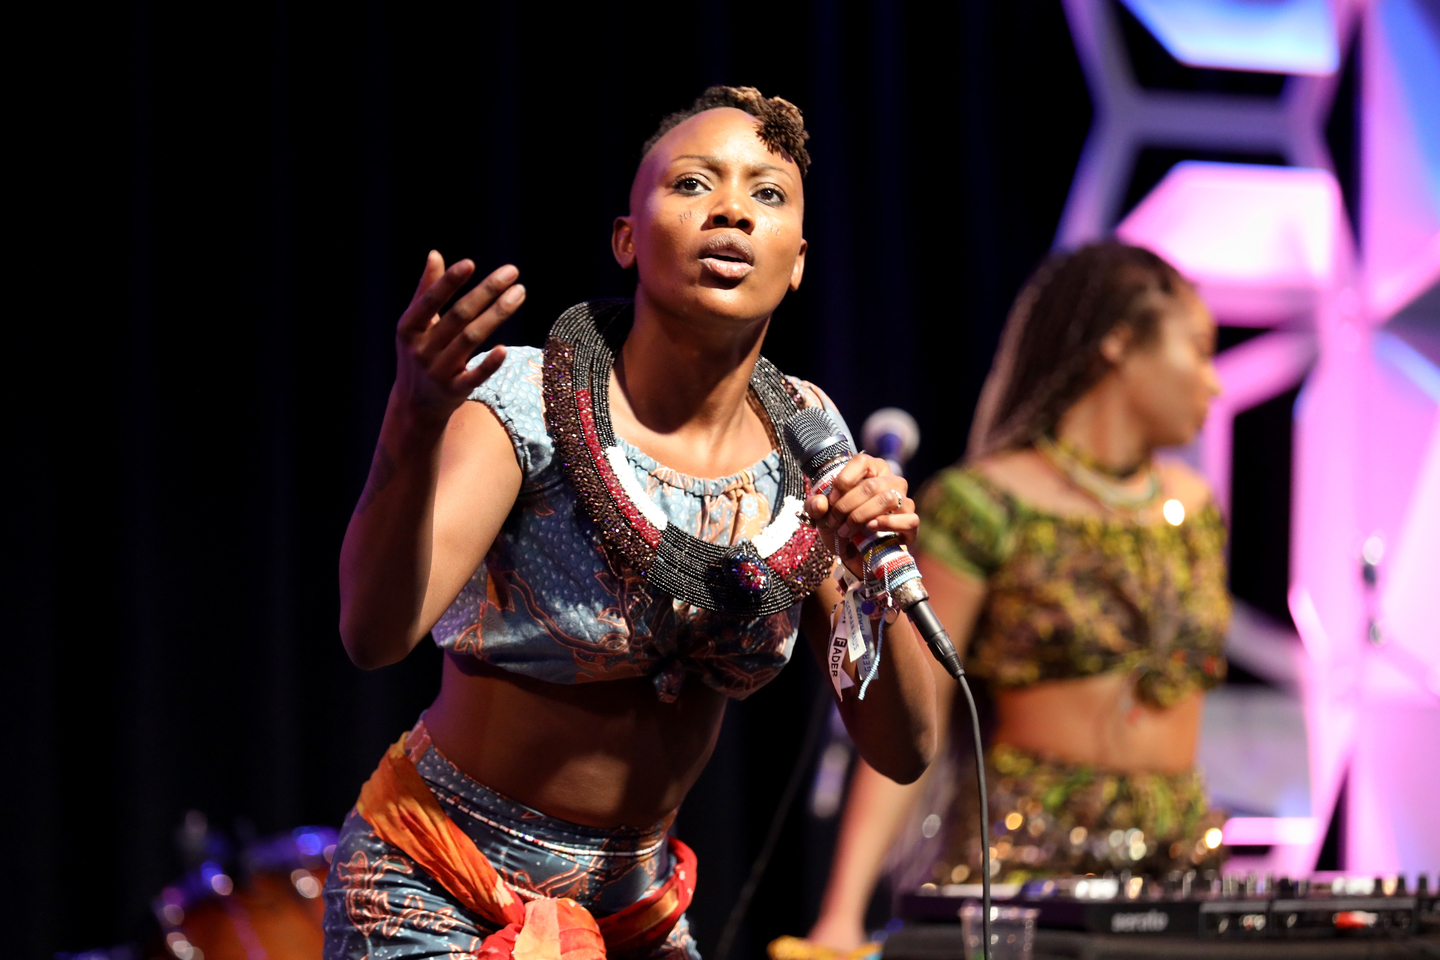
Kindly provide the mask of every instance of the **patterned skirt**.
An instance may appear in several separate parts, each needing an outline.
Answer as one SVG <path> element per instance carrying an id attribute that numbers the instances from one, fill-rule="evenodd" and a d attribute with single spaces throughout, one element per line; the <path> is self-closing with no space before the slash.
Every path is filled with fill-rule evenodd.
<path id="1" fill-rule="evenodd" d="M 1227 852 L 1218 842 L 1225 812 L 1209 808 L 1202 776 L 1194 770 L 1176 774 L 1123 774 L 1049 760 L 1006 744 L 996 744 L 988 753 L 986 766 L 993 880 L 1018 883 L 1033 878 L 1127 870 L 1133 874 L 1161 878 L 1174 871 L 1215 869 L 1222 864 Z M 941 853 L 932 870 L 932 883 L 978 882 L 981 867 L 980 822 L 973 768 L 960 772 Z"/>
<path id="2" fill-rule="evenodd" d="M 572 898 L 598 917 L 620 911 L 666 882 L 673 867 L 667 844 L 668 820 L 644 829 L 587 827 L 551 817 L 502 796 L 464 774 L 431 745 L 422 718 L 405 744 L 412 757 L 423 750 L 415 766 L 446 812 L 522 897 Z M 353 809 L 342 827 L 324 893 L 325 960 L 396 960 L 472 954 L 497 927 L 466 909 L 406 854 L 381 840 Z M 661 949 L 651 954 L 649 960 L 699 960 L 698 950 L 683 916 Z"/>

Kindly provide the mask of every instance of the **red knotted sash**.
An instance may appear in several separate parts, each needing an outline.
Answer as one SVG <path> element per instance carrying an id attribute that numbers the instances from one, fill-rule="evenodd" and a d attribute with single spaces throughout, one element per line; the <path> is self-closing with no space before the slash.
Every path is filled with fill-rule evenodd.
<path id="1" fill-rule="evenodd" d="M 644 954 L 660 946 L 691 902 L 694 890 L 696 858 L 690 848 L 672 837 L 669 842 L 676 861 L 669 879 L 655 892 L 614 914 L 597 919 L 574 900 L 543 898 L 524 903 L 467 835 L 446 814 L 404 750 L 408 734 L 391 746 L 362 790 L 355 808 L 382 840 L 407 854 L 467 908 L 502 928 L 484 941 L 476 960 L 597 960 L 610 954 L 619 957 Z"/>

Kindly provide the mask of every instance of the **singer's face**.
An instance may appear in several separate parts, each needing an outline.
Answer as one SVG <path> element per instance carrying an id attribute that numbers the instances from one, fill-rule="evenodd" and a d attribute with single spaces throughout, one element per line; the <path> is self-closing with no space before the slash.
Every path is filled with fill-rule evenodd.
<path id="1" fill-rule="evenodd" d="M 1125 387 L 1129 401 L 1151 447 L 1177 446 L 1190 442 L 1203 425 L 1211 399 L 1220 392 L 1220 382 L 1213 362 L 1216 340 L 1216 326 L 1208 310 L 1196 295 L 1186 291 L 1173 299 L 1157 319 L 1154 337 L 1128 351 L 1115 370 Z"/>
<path id="2" fill-rule="evenodd" d="M 631 189 L 629 216 L 616 219 L 613 238 L 614 255 L 623 267 L 638 267 L 638 297 L 676 317 L 694 321 L 748 324 L 768 318 L 788 291 L 799 287 L 803 271 L 806 243 L 802 235 L 803 195 L 800 171 L 789 157 L 772 151 L 757 137 L 758 120 L 736 108 L 716 108 L 691 117 L 666 134 L 643 160 Z"/>

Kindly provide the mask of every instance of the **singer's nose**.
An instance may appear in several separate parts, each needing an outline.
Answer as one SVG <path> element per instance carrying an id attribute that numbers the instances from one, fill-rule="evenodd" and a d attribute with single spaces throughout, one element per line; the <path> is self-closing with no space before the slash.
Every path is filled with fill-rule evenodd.
<path id="1" fill-rule="evenodd" d="M 711 213 L 708 224 L 713 227 L 732 227 L 747 233 L 753 231 L 754 219 L 739 198 L 725 191 L 718 191 L 716 204 Z"/>

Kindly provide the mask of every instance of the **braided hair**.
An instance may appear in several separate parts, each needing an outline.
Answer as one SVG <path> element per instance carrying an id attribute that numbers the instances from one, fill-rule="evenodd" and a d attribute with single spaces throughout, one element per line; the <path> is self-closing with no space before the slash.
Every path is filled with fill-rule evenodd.
<path id="1" fill-rule="evenodd" d="M 766 97 L 755 87 L 710 86 L 687 108 L 667 115 L 656 130 L 643 144 L 640 154 L 642 160 L 665 134 L 689 118 L 710 109 L 729 107 L 738 109 L 760 120 L 757 136 L 767 148 L 794 161 L 803 179 L 808 171 L 810 157 L 804 145 L 809 136 L 804 126 L 803 115 L 795 105 L 779 97 Z"/>
<path id="2" fill-rule="evenodd" d="M 1170 263 L 1149 250 L 1108 239 L 1047 258 L 1031 276 L 1012 305 L 993 366 L 985 382 L 970 433 L 968 456 L 971 460 L 996 452 L 1028 446 L 1041 436 L 1052 433 L 1064 412 L 1107 373 L 1111 365 L 1099 348 L 1104 337 L 1117 328 L 1129 327 L 1132 345 L 1141 346 L 1155 337 L 1159 317 L 1181 294 L 1194 292 L 1193 286 Z"/>

